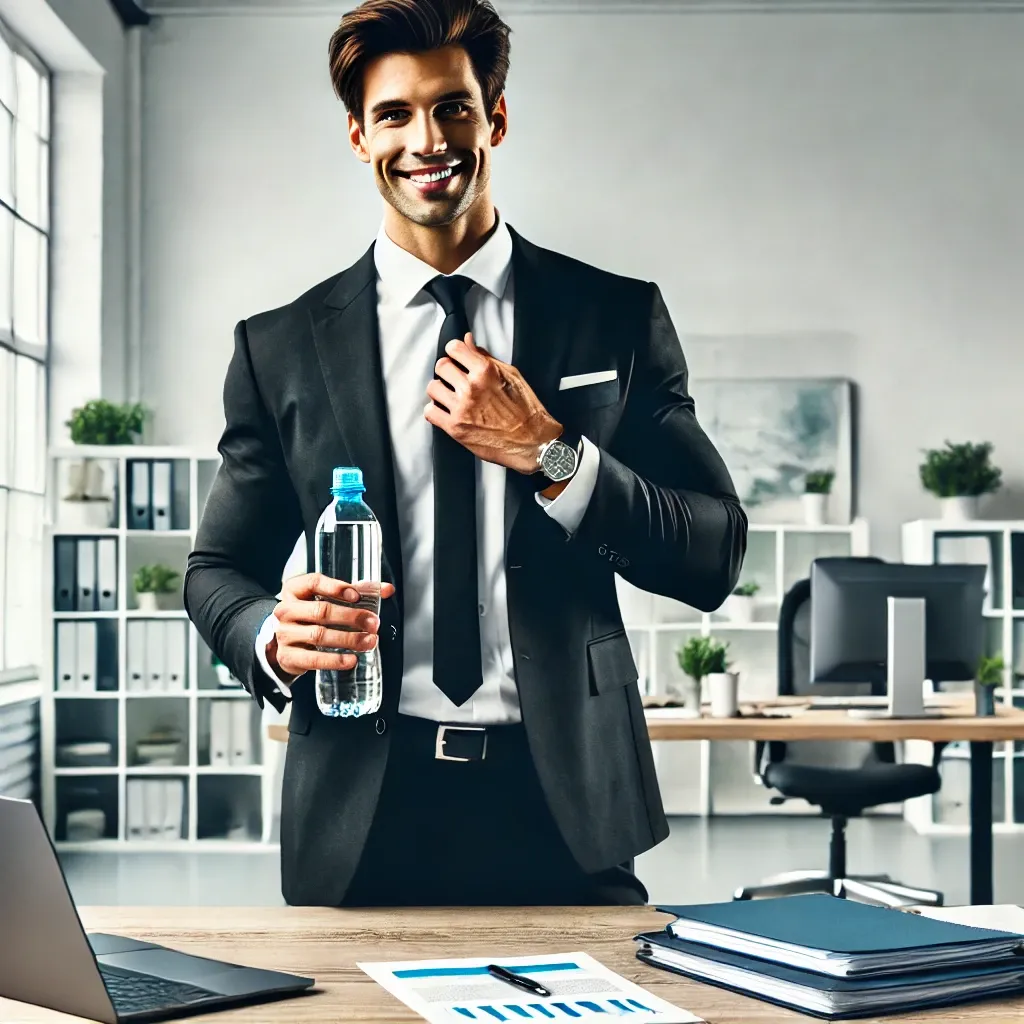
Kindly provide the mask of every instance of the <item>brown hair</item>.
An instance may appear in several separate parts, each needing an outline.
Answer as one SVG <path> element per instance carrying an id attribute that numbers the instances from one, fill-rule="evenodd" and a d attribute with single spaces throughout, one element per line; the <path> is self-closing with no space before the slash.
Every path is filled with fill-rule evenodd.
<path id="1" fill-rule="evenodd" d="M 359 124 L 363 126 L 363 72 L 368 61 L 389 53 L 417 53 L 459 44 L 467 50 L 489 115 L 504 90 L 509 67 L 509 37 L 511 30 L 501 19 L 489 0 L 365 0 L 359 6 L 345 14 L 329 42 L 329 63 L 331 80 L 335 92 Z"/>

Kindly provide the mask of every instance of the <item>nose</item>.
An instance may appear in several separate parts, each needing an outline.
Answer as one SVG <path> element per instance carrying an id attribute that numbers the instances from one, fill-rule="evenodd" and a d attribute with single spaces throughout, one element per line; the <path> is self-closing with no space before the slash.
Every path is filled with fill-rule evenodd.
<path id="1" fill-rule="evenodd" d="M 413 132 L 411 140 L 411 148 L 418 156 L 430 156 L 444 153 L 447 149 L 447 142 L 440 124 L 433 118 L 429 112 L 421 112 L 416 117 L 413 123 Z"/>

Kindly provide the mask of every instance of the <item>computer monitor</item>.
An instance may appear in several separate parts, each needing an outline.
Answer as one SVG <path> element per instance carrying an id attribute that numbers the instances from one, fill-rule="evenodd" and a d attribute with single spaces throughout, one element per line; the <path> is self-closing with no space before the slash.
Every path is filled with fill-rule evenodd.
<path id="1" fill-rule="evenodd" d="M 849 560 L 824 560 L 811 563 L 811 594 L 810 682 L 815 683 L 846 682 L 870 683 L 874 694 L 888 694 L 890 713 L 902 716 L 920 714 L 923 709 L 923 684 L 926 678 L 936 682 L 973 679 L 983 647 L 984 566 L 963 564 L 928 565 Z"/>

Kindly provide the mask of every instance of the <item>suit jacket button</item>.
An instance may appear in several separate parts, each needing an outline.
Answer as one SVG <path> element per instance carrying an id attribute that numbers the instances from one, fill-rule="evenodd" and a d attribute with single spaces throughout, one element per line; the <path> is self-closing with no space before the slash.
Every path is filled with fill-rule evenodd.
<path id="1" fill-rule="evenodd" d="M 375 730 L 378 735 L 383 735 L 386 729 L 386 720 L 382 717 L 377 717 L 375 724 Z"/>

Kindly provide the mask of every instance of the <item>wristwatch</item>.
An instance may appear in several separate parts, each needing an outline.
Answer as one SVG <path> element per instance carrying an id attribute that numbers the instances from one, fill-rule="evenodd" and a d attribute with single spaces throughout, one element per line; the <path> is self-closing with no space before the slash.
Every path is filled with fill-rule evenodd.
<path id="1" fill-rule="evenodd" d="M 559 437 L 540 445 L 537 457 L 538 470 L 536 474 L 537 490 L 545 489 L 552 483 L 566 481 L 572 478 L 576 471 L 582 452 L 582 439 L 579 434 L 566 428 L 562 432 Z"/>

